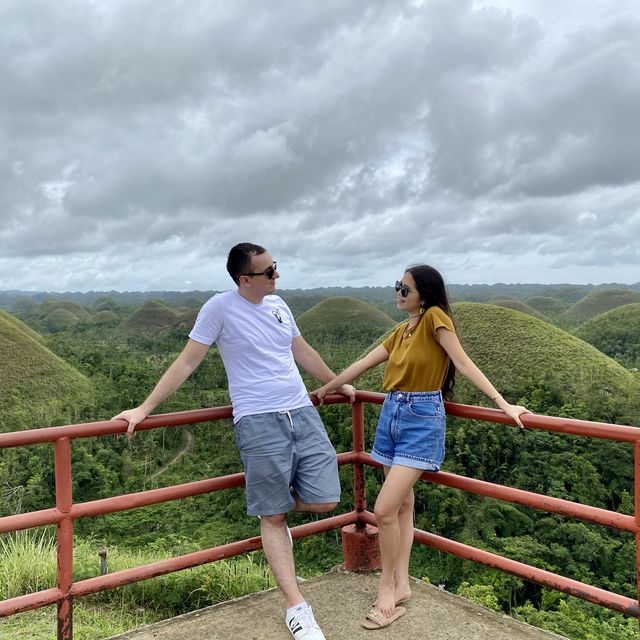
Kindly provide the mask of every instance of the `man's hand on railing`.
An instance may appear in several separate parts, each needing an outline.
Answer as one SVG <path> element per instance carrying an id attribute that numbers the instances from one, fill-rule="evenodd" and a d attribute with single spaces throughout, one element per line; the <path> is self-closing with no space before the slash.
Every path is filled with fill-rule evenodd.
<path id="1" fill-rule="evenodd" d="M 136 407 L 136 408 L 123 411 L 110 419 L 113 420 L 120 420 L 118 419 L 126 420 L 129 424 L 127 431 L 127 436 L 130 440 L 133 437 L 136 426 L 146 418 L 148 414 L 145 410 L 140 407 Z"/>
<path id="2" fill-rule="evenodd" d="M 319 404 L 322 405 L 323 403 L 324 397 L 334 392 L 334 390 L 329 383 L 312 391 L 311 391 L 309 395 L 314 396 L 318 399 Z"/>

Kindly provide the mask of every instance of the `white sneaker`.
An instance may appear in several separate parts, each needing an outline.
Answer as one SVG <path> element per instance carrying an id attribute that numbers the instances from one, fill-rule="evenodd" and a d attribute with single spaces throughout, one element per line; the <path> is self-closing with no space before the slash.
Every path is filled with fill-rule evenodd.
<path id="1" fill-rule="evenodd" d="M 286 623 L 292 635 L 295 640 L 326 640 L 325 636 L 317 623 L 315 619 L 310 605 L 305 603 L 301 610 L 291 616 L 290 618 L 286 619 Z"/>

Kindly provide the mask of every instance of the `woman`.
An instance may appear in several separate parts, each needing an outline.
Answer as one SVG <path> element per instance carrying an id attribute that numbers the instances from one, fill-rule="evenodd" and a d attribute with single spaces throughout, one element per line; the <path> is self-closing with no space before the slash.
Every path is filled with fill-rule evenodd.
<path id="1" fill-rule="evenodd" d="M 384 466 L 385 479 L 375 504 L 382 567 L 377 600 L 362 624 L 366 629 L 383 628 L 407 612 L 400 604 L 408 601 L 411 595 L 408 568 L 413 535 L 414 484 L 425 470 L 438 471 L 444 456 L 445 420 L 443 397 L 450 399 L 456 368 L 523 429 L 520 415 L 529 411 L 525 408 L 508 403 L 464 351 L 455 332 L 444 282 L 439 272 L 428 265 L 410 266 L 395 287 L 397 308 L 407 313 L 408 318 L 381 344 L 314 393 L 320 400 L 343 384 L 350 382 L 372 367 L 388 360 L 382 383 L 387 394 L 380 414 L 371 457 Z"/>

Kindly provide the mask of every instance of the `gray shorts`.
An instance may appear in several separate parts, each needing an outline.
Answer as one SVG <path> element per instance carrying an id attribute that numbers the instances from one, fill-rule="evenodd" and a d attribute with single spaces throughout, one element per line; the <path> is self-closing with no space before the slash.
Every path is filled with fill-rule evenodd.
<path id="1" fill-rule="evenodd" d="M 296 503 L 289 487 L 306 503 L 326 504 L 340 501 L 340 489 L 336 453 L 327 435 L 323 424 L 315 407 L 311 406 L 286 411 L 243 416 L 236 424 L 236 441 L 244 467 L 246 483 L 247 515 L 274 515 L 290 511 Z"/>

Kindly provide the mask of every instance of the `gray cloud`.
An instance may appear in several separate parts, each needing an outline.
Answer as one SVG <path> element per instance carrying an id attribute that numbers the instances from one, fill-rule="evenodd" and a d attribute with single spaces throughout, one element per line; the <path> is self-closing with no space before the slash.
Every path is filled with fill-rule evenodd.
<path id="1" fill-rule="evenodd" d="M 229 284 L 223 270 L 226 251 L 234 242 L 249 239 L 266 244 L 282 264 L 283 287 L 335 284 L 383 284 L 394 279 L 406 264 L 426 259 L 457 281 L 637 281 L 640 192 L 640 132 L 636 122 L 640 107 L 640 23 L 631 0 L 582 2 L 434 0 L 371 3 L 360 0 L 317 3 L 184 2 L 8 1 L 0 5 L 0 248 L 0 287 L 44 289 L 224 288 Z"/>

